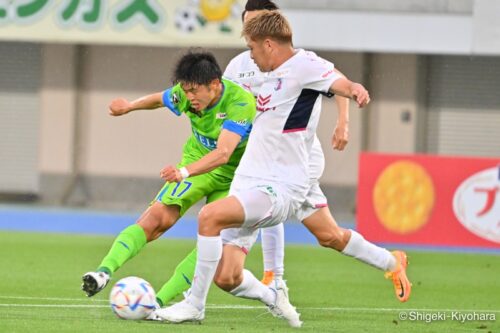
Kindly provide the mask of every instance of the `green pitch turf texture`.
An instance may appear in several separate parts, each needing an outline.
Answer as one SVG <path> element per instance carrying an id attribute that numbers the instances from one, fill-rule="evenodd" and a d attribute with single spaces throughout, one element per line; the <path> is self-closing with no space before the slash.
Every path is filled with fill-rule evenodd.
<path id="1" fill-rule="evenodd" d="M 468 332 L 500 333 L 500 255 L 417 252 L 409 252 L 410 261 L 409 275 L 413 283 L 413 292 L 410 301 L 404 304 L 397 301 L 393 293 L 392 284 L 383 278 L 382 272 L 354 260 L 320 247 L 295 245 L 286 247 L 286 273 L 292 302 L 302 314 L 303 327 L 295 331 L 310 332 Z M 112 313 L 107 300 L 110 286 L 93 298 L 86 298 L 80 290 L 80 275 L 95 268 L 114 238 L 106 236 L 95 236 L 10 232 L 0 232 L 0 332 L 190 332 L 288 332 L 292 330 L 284 321 L 274 318 L 256 301 L 239 299 L 225 293 L 213 286 L 209 295 L 206 317 L 202 324 L 170 324 L 154 322 L 120 320 Z M 125 265 L 114 277 L 114 281 L 124 276 L 135 275 L 145 278 L 157 288 L 171 273 L 174 267 L 195 245 L 195 241 L 168 240 L 162 239 L 147 246 L 145 250 Z M 448 318 L 427 323 L 423 320 L 400 320 L 400 313 L 409 314 L 427 316 L 445 314 L 450 317 L 453 310 L 462 313 L 491 313 L 497 318 L 493 321 L 459 321 Z M 247 267 L 260 277 L 262 269 L 260 247 L 256 246 L 248 258 Z"/>

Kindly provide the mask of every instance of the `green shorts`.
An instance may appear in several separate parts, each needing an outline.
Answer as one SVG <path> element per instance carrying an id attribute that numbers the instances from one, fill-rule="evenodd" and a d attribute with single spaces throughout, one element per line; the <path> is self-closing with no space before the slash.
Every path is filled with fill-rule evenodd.
<path id="1" fill-rule="evenodd" d="M 206 204 L 222 198 L 225 198 L 228 194 L 231 182 L 231 179 L 210 173 L 200 175 L 187 178 L 181 182 L 177 183 L 165 183 L 165 184 L 156 197 L 155 201 L 159 201 L 166 205 L 176 205 L 180 206 L 180 216 L 182 216 L 189 208 L 206 196 Z"/>

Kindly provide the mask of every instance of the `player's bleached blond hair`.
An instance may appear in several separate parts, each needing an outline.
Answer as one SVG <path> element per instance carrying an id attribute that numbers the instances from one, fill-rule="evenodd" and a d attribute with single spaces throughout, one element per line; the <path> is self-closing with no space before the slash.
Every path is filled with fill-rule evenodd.
<path id="1" fill-rule="evenodd" d="M 277 11 L 264 10 L 253 18 L 245 23 L 242 31 L 242 35 L 256 41 L 268 38 L 281 43 L 292 43 L 292 31 L 290 25 L 285 17 Z"/>

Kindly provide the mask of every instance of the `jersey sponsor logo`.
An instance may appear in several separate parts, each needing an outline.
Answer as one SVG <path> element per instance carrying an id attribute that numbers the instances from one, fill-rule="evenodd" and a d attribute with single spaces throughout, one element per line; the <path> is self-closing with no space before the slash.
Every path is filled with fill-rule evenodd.
<path id="1" fill-rule="evenodd" d="M 320 76 L 323 78 L 326 78 L 335 72 L 334 71 L 332 68 L 331 70 L 330 70 Z"/>
<path id="2" fill-rule="evenodd" d="M 225 113 L 217 113 L 216 115 L 216 119 L 225 119 L 227 116 L 227 114 Z"/>
<path id="3" fill-rule="evenodd" d="M 206 137 L 202 135 L 193 129 L 193 133 L 197 140 L 199 142 L 205 147 L 211 150 L 215 149 L 217 146 L 217 141 L 213 139 Z"/>
<path id="4" fill-rule="evenodd" d="M 256 110 L 261 112 L 272 111 L 276 109 L 276 107 L 270 107 L 266 108 L 259 106 L 257 106 Z"/>
<path id="5" fill-rule="evenodd" d="M 238 78 L 247 78 L 254 77 L 255 75 L 255 71 L 249 71 L 245 72 L 239 72 L 238 74 Z"/>
<path id="6" fill-rule="evenodd" d="M 246 126 L 248 122 L 249 121 L 242 119 L 244 120 L 240 120 L 236 121 L 237 124 L 242 126 Z"/>
<path id="7" fill-rule="evenodd" d="M 289 69 L 284 69 L 286 70 L 279 71 L 274 74 L 274 76 L 280 78 L 278 77 L 283 77 L 288 75 L 290 71 Z"/>
<path id="8" fill-rule="evenodd" d="M 240 102 L 242 103 L 236 103 L 237 106 L 241 106 L 242 107 L 248 105 L 248 103 L 244 102 Z"/>

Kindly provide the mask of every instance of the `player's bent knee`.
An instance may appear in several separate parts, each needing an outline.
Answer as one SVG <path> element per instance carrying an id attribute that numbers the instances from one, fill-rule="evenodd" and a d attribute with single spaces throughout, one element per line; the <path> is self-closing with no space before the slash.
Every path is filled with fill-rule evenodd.
<path id="1" fill-rule="evenodd" d="M 170 210 L 166 207 L 154 207 L 150 211 L 142 216 L 138 222 L 139 225 L 143 228 L 146 235 L 147 242 L 149 242 L 158 238 L 175 224 L 178 219 L 178 213 L 174 210 Z"/>
<path id="2" fill-rule="evenodd" d="M 153 218 L 148 221 L 152 227 L 156 230 L 160 232 L 164 232 L 170 228 L 175 223 L 177 219 L 165 213 L 163 213 L 153 217 Z"/>
<path id="3" fill-rule="evenodd" d="M 217 213 L 218 209 L 209 204 L 209 205 L 203 207 L 199 213 L 198 218 L 198 226 L 200 234 L 210 234 L 216 231 L 216 232 L 220 231 L 218 225 L 219 220 L 218 219 L 219 214 Z"/>
<path id="4" fill-rule="evenodd" d="M 229 292 L 236 288 L 237 287 L 242 283 L 242 277 L 232 276 L 234 275 L 228 274 L 224 275 L 222 274 L 218 274 L 214 279 L 214 283 L 220 288 L 225 291 Z"/>

